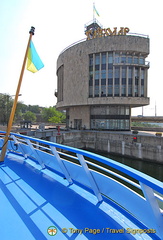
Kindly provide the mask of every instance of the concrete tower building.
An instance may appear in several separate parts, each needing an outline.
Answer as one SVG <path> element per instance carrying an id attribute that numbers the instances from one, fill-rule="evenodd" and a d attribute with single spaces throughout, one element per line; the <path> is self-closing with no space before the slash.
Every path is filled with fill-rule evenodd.
<path id="1" fill-rule="evenodd" d="M 101 26 L 95 19 L 93 22 L 87 25 L 85 33 L 87 37 L 87 39 L 77 43 L 73 44 L 62 52 L 59 56 L 57 62 L 57 74 L 58 82 L 56 95 L 57 97 L 57 110 L 66 110 L 67 122 L 67 127 L 78 129 L 84 128 L 89 129 L 126 130 L 130 130 L 131 108 L 136 107 L 144 106 L 149 104 L 149 99 L 147 96 L 147 87 L 149 63 L 145 61 L 149 53 L 149 40 L 148 36 L 135 34 L 130 34 L 129 29 L 123 27 L 119 29 L 115 28 L 112 31 L 110 28 L 104 29 Z"/>

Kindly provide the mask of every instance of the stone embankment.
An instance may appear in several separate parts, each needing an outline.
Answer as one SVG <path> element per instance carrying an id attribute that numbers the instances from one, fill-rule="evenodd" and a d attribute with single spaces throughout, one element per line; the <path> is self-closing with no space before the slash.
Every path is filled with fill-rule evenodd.
<path id="1" fill-rule="evenodd" d="M 159 163 L 163 163 L 163 137 L 152 135 L 137 133 L 139 134 L 134 134 L 130 132 L 114 132 L 92 131 L 73 131 L 71 132 L 67 132 L 63 133 L 59 136 L 57 136 L 57 142 L 62 144 L 67 145 L 78 148 L 90 149 L 98 151 L 101 151 L 128 157 L 141 159 L 148 160 Z"/>

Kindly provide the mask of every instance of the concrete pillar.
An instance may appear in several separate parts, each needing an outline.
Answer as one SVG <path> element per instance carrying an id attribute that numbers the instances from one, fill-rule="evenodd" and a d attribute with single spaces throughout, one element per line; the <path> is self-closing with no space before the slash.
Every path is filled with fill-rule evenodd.
<path id="1" fill-rule="evenodd" d="M 119 96 L 121 96 L 122 92 L 122 66 L 120 66 L 120 73 L 119 86 Z"/>
<path id="2" fill-rule="evenodd" d="M 132 96 L 135 97 L 135 67 L 133 67 L 133 71 L 132 82 Z"/>
<path id="3" fill-rule="evenodd" d="M 102 61 L 101 58 L 102 60 L 102 54 L 100 52 L 100 63 L 99 76 L 99 97 L 101 97 L 101 67 L 102 63 L 101 65 Z"/>
<path id="4" fill-rule="evenodd" d="M 141 68 L 139 68 L 139 76 L 138 89 L 138 96 L 141 97 Z"/>
<path id="5" fill-rule="evenodd" d="M 158 153 L 158 160 L 161 161 L 162 159 L 161 152 L 162 148 L 161 145 L 157 145 Z"/>
<path id="6" fill-rule="evenodd" d="M 148 70 L 146 69 L 144 69 L 144 97 L 147 97 L 147 89 L 148 85 L 147 82 L 148 74 Z"/>
<path id="7" fill-rule="evenodd" d="M 142 149 L 141 145 L 143 144 L 140 143 L 135 144 L 138 146 L 138 158 L 141 158 L 142 160 Z"/>
<path id="8" fill-rule="evenodd" d="M 114 96 L 114 92 L 115 84 L 115 68 L 113 64 L 113 87 L 112 92 L 113 90 L 112 96 Z M 113 52 L 113 59 L 115 59 L 115 52 Z"/>
<path id="9" fill-rule="evenodd" d="M 93 98 L 95 95 L 95 54 L 93 54 Z"/>
<path id="10" fill-rule="evenodd" d="M 108 96 L 108 51 L 106 54 L 106 96 Z"/>
<path id="11" fill-rule="evenodd" d="M 126 154 L 125 153 L 125 141 L 122 141 L 122 155 Z"/>
<path id="12" fill-rule="evenodd" d="M 110 152 L 110 141 L 108 139 L 108 152 Z"/>
<path id="13" fill-rule="evenodd" d="M 127 65 L 126 76 L 126 98 L 128 95 L 128 77 L 129 67 Z"/>

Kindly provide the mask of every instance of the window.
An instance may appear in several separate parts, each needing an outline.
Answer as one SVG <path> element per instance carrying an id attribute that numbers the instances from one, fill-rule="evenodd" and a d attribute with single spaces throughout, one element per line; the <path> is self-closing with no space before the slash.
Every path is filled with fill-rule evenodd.
<path id="1" fill-rule="evenodd" d="M 102 64 L 101 67 L 102 70 L 106 70 L 106 64 Z"/>
<path id="2" fill-rule="evenodd" d="M 102 53 L 101 59 L 102 63 L 102 64 L 106 64 L 106 53 Z"/>
<path id="3" fill-rule="evenodd" d="M 138 64 L 138 57 L 134 57 L 134 64 Z"/>
<path id="4" fill-rule="evenodd" d="M 125 97 L 126 95 L 130 97 L 144 96 L 144 92 L 145 72 L 143 65 L 145 64 L 145 57 L 136 55 L 130 55 L 124 52 L 120 54 L 119 52 L 103 52 L 101 53 L 89 54 L 89 86 L 90 90 L 89 92 L 89 96 L 99 97 L 104 96 L 123 96 Z M 139 63 L 142 66 L 138 66 Z M 131 64 L 136 64 L 134 65 Z M 120 88 L 121 85 L 121 90 Z"/>
<path id="5" fill-rule="evenodd" d="M 128 96 L 132 96 L 132 78 L 129 78 L 128 81 Z"/>
<path id="6" fill-rule="evenodd" d="M 115 82 L 114 94 L 115 96 L 119 96 L 119 81 L 117 79 Z"/>
<path id="7" fill-rule="evenodd" d="M 102 79 L 106 79 L 106 70 L 101 70 L 101 77 Z"/>
<path id="8" fill-rule="evenodd" d="M 99 79 L 95 79 L 95 97 L 99 97 Z"/>
<path id="9" fill-rule="evenodd" d="M 95 71 L 95 78 L 96 80 L 99 79 L 99 70 Z"/>
<path id="10" fill-rule="evenodd" d="M 122 78 L 122 90 L 121 94 L 122 96 L 126 96 L 126 78 Z"/>
<path id="11" fill-rule="evenodd" d="M 101 85 L 106 85 L 106 79 L 101 79 Z"/>
<path id="12" fill-rule="evenodd" d="M 128 63 L 132 64 L 132 57 L 130 56 L 128 56 Z"/>
<path id="13" fill-rule="evenodd" d="M 145 65 L 145 59 L 141 57 L 140 59 L 139 57 L 139 64 Z"/>
<path id="14" fill-rule="evenodd" d="M 133 72 L 133 68 L 131 67 L 129 67 L 128 76 L 130 78 L 132 78 Z"/>
<path id="15" fill-rule="evenodd" d="M 99 85 L 96 85 L 95 88 L 95 97 L 99 97 Z"/>
<path id="16" fill-rule="evenodd" d="M 100 65 L 95 65 L 95 71 L 98 70 L 100 70 Z"/>
<path id="17" fill-rule="evenodd" d="M 101 88 L 101 97 L 105 97 L 106 95 L 106 85 L 102 85 Z"/>
<path id="18" fill-rule="evenodd" d="M 100 54 L 96 54 L 95 57 L 95 65 L 99 65 L 100 63 Z"/>
<path id="19" fill-rule="evenodd" d="M 135 68 L 135 97 L 138 97 L 138 92 L 139 78 L 139 69 L 137 68 Z"/>
<path id="20" fill-rule="evenodd" d="M 129 115 L 130 114 L 130 110 L 129 107 L 126 107 L 126 114 L 124 115 Z"/>
<path id="21" fill-rule="evenodd" d="M 116 129 L 123 130 L 129 130 L 130 126 L 129 113 L 129 107 L 127 106 L 109 106 L 109 105 L 104 107 L 102 106 L 92 106 L 90 110 L 91 114 L 91 128 L 94 129 L 103 129 L 118 130 Z"/>
<path id="22" fill-rule="evenodd" d="M 93 86 L 93 79 L 90 79 L 89 84 L 89 86 Z"/>
<path id="23" fill-rule="evenodd" d="M 141 69 L 141 97 L 144 97 L 144 82 L 145 78 L 144 73 L 144 69 Z"/>
<path id="24" fill-rule="evenodd" d="M 108 64 L 108 69 L 111 70 L 113 70 L 113 64 L 111 63 Z"/>
<path id="25" fill-rule="evenodd" d="M 89 66 L 93 66 L 93 54 L 91 54 L 89 58 Z"/>
<path id="26" fill-rule="evenodd" d="M 113 79 L 111 78 L 112 79 L 108 79 L 108 96 L 112 96 L 113 92 Z"/>
<path id="27" fill-rule="evenodd" d="M 126 96 L 126 76 L 127 68 L 126 67 L 122 67 L 122 89 L 121 94 L 122 96 Z"/>
<path id="28" fill-rule="evenodd" d="M 126 63 L 126 55 L 124 53 L 121 57 L 121 63 Z"/>
<path id="29" fill-rule="evenodd" d="M 99 79 L 95 79 L 95 86 L 99 86 Z"/>
<path id="30" fill-rule="evenodd" d="M 120 68 L 119 67 L 115 67 L 115 78 L 119 78 L 120 76 Z"/>
<path id="31" fill-rule="evenodd" d="M 111 78 L 112 80 L 113 76 L 113 69 L 109 69 L 111 70 L 108 70 L 108 78 Z"/>
<path id="32" fill-rule="evenodd" d="M 89 97 L 93 97 L 93 87 L 91 86 L 89 86 Z"/>
<path id="33" fill-rule="evenodd" d="M 115 63 L 120 63 L 120 58 L 119 53 L 115 53 Z"/>
<path id="34" fill-rule="evenodd" d="M 126 67 L 122 67 L 122 78 L 126 78 Z"/>
<path id="35" fill-rule="evenodd" d="M 112 52 L 110 53 L 109 51 L 108 56 L 108 64 L 112 64 L 113 62 L 113 53 Z"/>
<path id="36" fill-rule="evenodd" d="M 58 100 L 58 102 L 63 101 L 63 91 L 64 77 L 64 65 L 63 65 L 58 69 L 57 74 L 58 88 L 57 102 Z"/>

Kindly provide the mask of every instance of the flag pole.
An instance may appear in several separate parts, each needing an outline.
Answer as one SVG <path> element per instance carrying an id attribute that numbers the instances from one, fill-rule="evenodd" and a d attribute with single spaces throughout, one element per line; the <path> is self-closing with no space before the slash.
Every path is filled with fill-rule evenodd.
<path id="1" fill-rule="evenodd" d="M 6 151 L 9 137 L 12 126 L 12 125 L 14 118 L 19 94 L 22 81 L 27 59 L 28 51 L 32 37 L 34 34 L 35 28 L 33 27 L 32 26 L 29 32 L 30 35 L 29 38 L 26 50 L 22 67 L 19 79 L 19 81 L 18 83 L 16 92 L 15 97 L 12 108 L 10 115 L 9 121 L 8 124 L 4 141 L 2 148 L 0 159 L 0 162 L 3 162 L 6 154 Z"/>
<path id="2" fill-rule="evenodd" d="M 93 1 L 93 24 L 95 21 L 95 14 L 94 13 L 95 3 Z"/>

